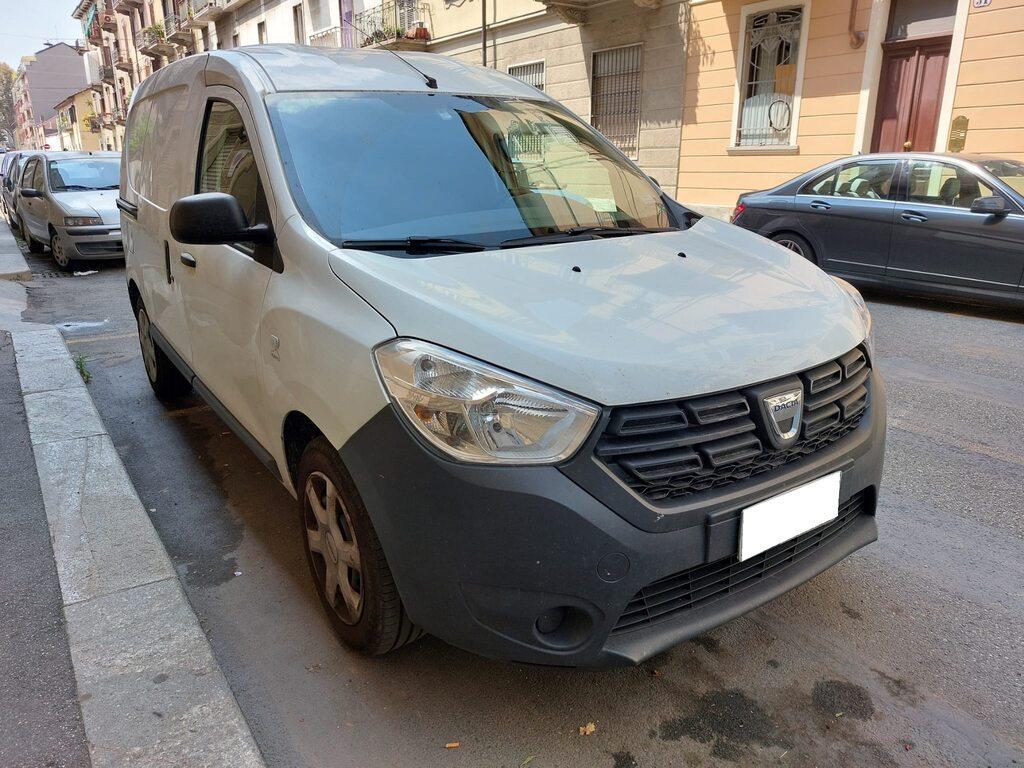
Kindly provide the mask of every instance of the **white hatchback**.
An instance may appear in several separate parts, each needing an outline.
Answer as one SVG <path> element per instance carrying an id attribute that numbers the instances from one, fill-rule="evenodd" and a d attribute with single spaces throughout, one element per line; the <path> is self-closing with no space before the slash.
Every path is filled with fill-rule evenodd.
<path id="1" fill-rule="evenodd" d="M 298 519 L 314 583 L 341 640 L 372 655 L 391 651 L 425 631 L 483 655 L 545 664 L 592 665 L 635 663 L 791 589 L 877 537 L 874 516 L 884 446 L 885 390 L 873 366 L 868 312 L 858 293 L 788 250 L 741 229 L 700 216 L 672 201 L 612 144 L 544 93 L 502 73 L 427 54 L 264 46 L 194 55 L 157 71 L 134 94 L 119 195 L 129 288 L 149 380 L 162 399 L 198 391 L 298 500 Z"/>

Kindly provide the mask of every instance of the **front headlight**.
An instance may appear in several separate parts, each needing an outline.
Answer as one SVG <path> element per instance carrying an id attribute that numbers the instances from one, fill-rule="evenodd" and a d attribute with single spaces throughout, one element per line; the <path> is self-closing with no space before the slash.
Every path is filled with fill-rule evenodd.
<path id="1" fill-rule="evenodd" d="M 397 339 L 376 348 L 375 355 L 381 378 L 390 396 L 415 429 L 431 443 L 447 454 L 462 461 L 480 463 L 537 464 L 557 462 L 572 455 L 587 437 L 598 418 L 599 409 L 592 404 L 430 343 L 409 339 Z"/>
<path id="2" fill-rule="evenodd" d="M 64 225 L 68 227 L 101 225 L 103 220 L 100 217 L 92 216 L 66 216 L 64 219 Z"/>
<path id="3" fill-rule="evenodd" d="M 869 349 L 869 354 L 873 355 L 872 318 L 864 298 L 854 286 L 842 278 L 832 276 L 834 281 L 851 297 L 865 329 L 865 342 Z"/>

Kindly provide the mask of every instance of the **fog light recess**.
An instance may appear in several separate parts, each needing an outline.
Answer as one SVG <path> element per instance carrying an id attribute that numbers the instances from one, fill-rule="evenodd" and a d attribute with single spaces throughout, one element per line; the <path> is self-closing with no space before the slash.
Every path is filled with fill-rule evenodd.
<path id="1" fill-rule="evenodd" d="M 582 609 L 572 606 L 559 606 L 546 609 L 537 617 L 534 628 L 537 638 L 544 644 L 552 648 L 567 649 L 581 645 L 586 641 L 594 625 L 592 617 Z"/>

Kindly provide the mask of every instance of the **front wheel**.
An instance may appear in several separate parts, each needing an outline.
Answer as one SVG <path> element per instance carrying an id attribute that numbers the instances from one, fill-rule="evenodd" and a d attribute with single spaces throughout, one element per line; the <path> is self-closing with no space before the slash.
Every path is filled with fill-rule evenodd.
<path id="1" fill-rule="evenodd" d="M 421 636 L 422 631 L 413 624 L 406 613 L 379 540 L 361 499 L 337 452 L 324 437 L 311 441 L 301 457 L 298 474 L 300 526 L 310 571 L 317 593 L 338 638 L 345 644 L 368 655 L 385 654 Z"/>
<path id="2" fill-rule="evenodd" d="M 145 308 L 140 299 L 137 314 L 137 326 L 143 360 L 148 379 L 153 390 L 159 399 L 167 401 L 177 399 L 188 394 L 192 388 L 191 383 L 174 365 L 164 352 L 157 346 L 152 337 L 151 325 Z"/>
<path id="3" fill-rule="evenodd" d="M 71 268 L 71 260 L 59 234 L 53 231 L 50 241 L 50 248 L 52 257 L 60 270 L 68 272 Z"/>

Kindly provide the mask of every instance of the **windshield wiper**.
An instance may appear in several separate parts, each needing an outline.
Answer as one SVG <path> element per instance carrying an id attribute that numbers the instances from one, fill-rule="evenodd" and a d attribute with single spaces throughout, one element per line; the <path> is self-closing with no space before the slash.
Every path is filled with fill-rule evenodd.
<path id="1" fill-rule="evenodd" d="M 473 252 L 485 250 L 487 246 L 479 243 L 453 238 L 412 236 L 402 239 L 387 239 L 343 240 L 337 243 L 338 247 L 362 250 L 402 250 L 411 254 L 442 253 Z"/>
<path id="2" fill-rule="evenodd" d="M 500 247 L 507 248 L 562 242 L 575 239 L 579 237 L 592 237 L 596 238 L 624 236 L 674 231 L 674 228 L 619 227 L 604 226 L 580 226 L 543 235 L 538 235 L 507 240 L 500 243 Z"/>
<path id="3" fill-rule="evenodd" d="M 55 189 L 54 192 L 77 191 L 90 191 L 94 189 L 94 188 L 88 186 L 75 184 L 71 184 L 69 185 L 64 185 L 59 189 Z"/>

